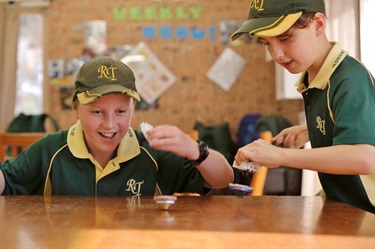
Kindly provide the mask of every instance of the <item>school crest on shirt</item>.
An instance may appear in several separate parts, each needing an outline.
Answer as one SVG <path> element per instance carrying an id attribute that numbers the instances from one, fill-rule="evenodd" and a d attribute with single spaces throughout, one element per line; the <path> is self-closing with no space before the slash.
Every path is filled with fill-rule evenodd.
<path id="1" fill-rule="evenodd" d="M 137 182 L 137 181 L 133 179 L 129 179 L 127 182 L 127 187 L 126 191 L 128 191 L 132 192 L 133 195 L 141 195 L 141 187 L 144 182 L 145 181 Z"/>
<path id="2" fill-rule="evenodd" d="M 317 116 L 316 119 L 316 128 L 318 128 L 320 132 L 324 135 L 326 134 L 325 129 L 325 120 L 322 120 L 321 117 Z"/>

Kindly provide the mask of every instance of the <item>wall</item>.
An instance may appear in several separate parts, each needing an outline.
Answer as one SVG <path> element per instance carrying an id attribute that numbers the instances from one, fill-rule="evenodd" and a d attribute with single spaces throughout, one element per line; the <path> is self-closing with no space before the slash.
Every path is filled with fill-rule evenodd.
<path id="1" fill-rule="evenodd" d="M 246 17 L 250 1 L 244 0 L 197 0 L 179 1 L 165 0 L 161 1 L 141 0 L 129 0 L 125 1 L 115 0 L 98 1 L 94 0 L 52 0 L 51 5 L 46 12 L 47 60 L 64 59 L 70 59 L 82 56 L 84 45 L 83 23 L 92 20 L 107 20 L 107 33 L 106 42 L 108 47 L 114 47 L 125 44 L 138 44 L 142 39 L 142 28 L 146 25 L 153 26 L 157 30 L 163 26 L 180 26 L 197 27 L 206 31 L 206 35 L 201 41 L 189 36 L 185 39 L 164 39 L 158 34 L 156 38 L 144 40 L 147 45 L 155 54 L 177 78 L 177 82 L 159 98 L 157 110 L 136 110 L 132 126 L 138 128 L 140 122 L 145 121 L 155 125 L 168 123 L 176 125 L 186 132 L 190 131 L 197 120 L 210 126 L 228 121 L 234 138 L 240 120 L 243 115 L 250 113 L 260 113 L 264 115 L 281 114 L 294 124 L 298 123 L 298 114 L 302 109 L 302 100 L 293 100 L 275 101 L 274 62 L 265 62 L 265 51 L 262 45 L 255 42 L 249 43 L 243 42 L 226 45 L 222 44 L 220 32 L 220 22 L 224 20 L 244 21 Z M 228 46 L 244 58 L 246 63 L 237 80 L 229 91 L 225 91 L 205 76 L 207 72 L 222 52 Z M 187 12 L 191 6 L 201 6 L 200 18 L 194 19 L 191 14 L 186 20 L 175 18 L 168 20 L 162 20 L 158 17 L 154 20 L 146 20 L 142 11 L 147 6 L 153 6 L 157 9 L 162 6 L 171 6 L 173 16 L 179 7 Z M 58 88 L 51 85 L 49 98 L 51 103 L 49 112 L 58 119 L 62 128 L 67 128 L 75 122 L 70 110 L 63 110 L 61 106 Z M 131 19 L 128 13 L 123 20 L 116 20 L 113 13 L 114 9 L 128 10 L 137 6 L 143 16 L 138 20 Z M 209 33 L 209 27 L 215 27 L 216 33 Z"/>

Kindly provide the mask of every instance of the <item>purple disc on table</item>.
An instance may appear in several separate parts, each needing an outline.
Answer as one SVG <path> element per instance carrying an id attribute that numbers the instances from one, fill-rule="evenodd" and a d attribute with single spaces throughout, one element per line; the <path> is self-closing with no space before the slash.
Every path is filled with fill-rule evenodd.
<path id="1" fill-rule="evenodd" d="M 242 197 L 246 195 L 248 195 L 252 193 L 253 192 L 253 188 L 249 186 L 240 184 L 232 183 L 231 184 L 230 182 L 229 187 L 233 193 L 237 196 L 241 198 Z"/>

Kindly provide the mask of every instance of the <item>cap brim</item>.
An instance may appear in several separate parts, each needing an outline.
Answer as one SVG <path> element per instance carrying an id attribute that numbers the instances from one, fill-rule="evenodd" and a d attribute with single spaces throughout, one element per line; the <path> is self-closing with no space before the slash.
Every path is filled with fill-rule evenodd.
<path id="1" fill-rule="evenodd" d="M 285 15 L 278 17 L 256 18 L 252 18 L 247 21 L 236 31 L 231 35 L 231 40 L 233 41 L 235 40 L 245 33 L 256 36 L 265 37 L 272 37 L 277 36 L 283 33 L 289 29 L 299 18 L 302 14 L 302 12 L 298 12 L 293 14 Z"/>
<path id="2" fill-rule="evenodd" d="M 99 98 L 107 94 L 112 93 L 120 93 L 125 94 L 139 102 L 140 98 L 139 94 L 135 91 L 120 85 L 104 85 L 99 87 L 92 89 L 89 91 L 82 92 L 77 94 L 78 101 L 82 104 L 88 104 L 93 102 Z"/>

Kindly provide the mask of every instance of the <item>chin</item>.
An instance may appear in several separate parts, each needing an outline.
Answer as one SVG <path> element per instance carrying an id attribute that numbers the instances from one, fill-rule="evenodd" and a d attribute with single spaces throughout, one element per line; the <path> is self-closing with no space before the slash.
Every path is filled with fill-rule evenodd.
<path id="1" fill-rule="evenodd" d="M 289 73 L 294 74 L 298 74 L 302 72 L 301 70 L 291 69 L 286 69 Z"/>

